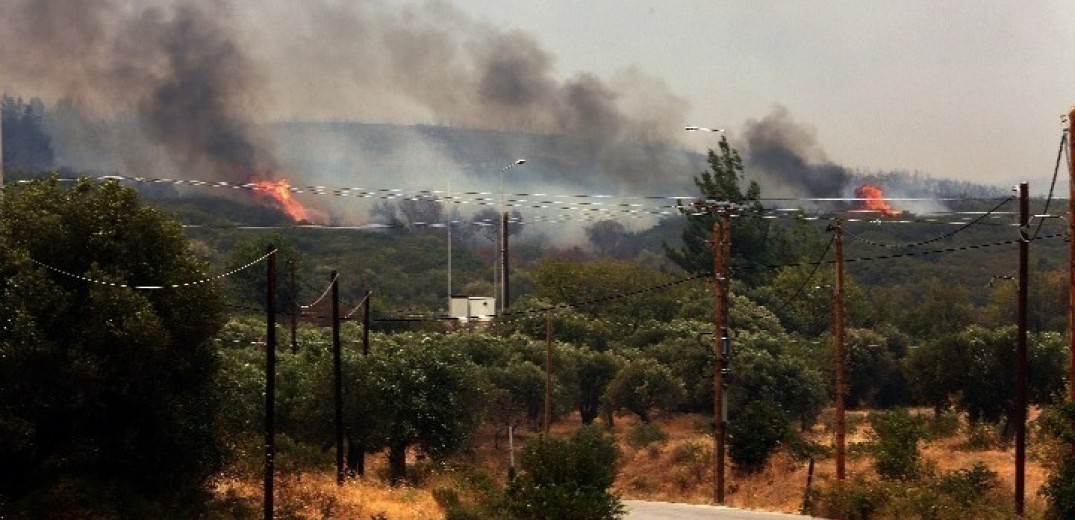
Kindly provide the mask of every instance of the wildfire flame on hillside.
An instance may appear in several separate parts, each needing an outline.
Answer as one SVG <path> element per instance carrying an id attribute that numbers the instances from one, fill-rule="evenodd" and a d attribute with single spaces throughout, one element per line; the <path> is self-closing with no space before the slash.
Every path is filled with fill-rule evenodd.
<path id="1" fill-rule="evenodd" d="M 855 189 L 855 197 L 859 199 L 861 205 L 858 211 L 879 212 L 885 216 L 890 217 L 897 215 L 897 211 L 890 206 L 885 200 L 883 190 L 878 186 L 871 184 L 865 184 Z"/>
<path id="2" fill-rule="evenodd" d="M 296 222 L 310 221 L 310 212 L 299 202 L 293 196 L 289 183 L 285 178 L 277 181 L 253 181 L 250 183 L 256 191 L 262 192 L 266 194 L 276 201 L 284 211 Z"/>

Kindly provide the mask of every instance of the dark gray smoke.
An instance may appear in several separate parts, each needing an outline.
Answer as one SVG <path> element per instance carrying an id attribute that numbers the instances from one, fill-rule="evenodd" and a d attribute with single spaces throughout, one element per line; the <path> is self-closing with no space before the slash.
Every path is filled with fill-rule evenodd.
<path id="1" fill-rule="evenodd" d="M 793 120 L 785 107 L 776 106 L 771 113 L 759 121 L 751 120 L 747 122 L 745 135 L 747 151 L 748 171 L 762 175 L 759 182 L 763 188 L 763 194 L 783 196 L 840 197 L 850 192 L 853 175 L 841 166 L 828 161 L 811 131 Z"/>
<path id="2" fill-rule="evenodd" d="M 406 188 L 443 189 L 445 176 L 399 174 L 451 167 L 460 154 L 446 158 L 447 144 L 430 142 L 416 130 L 405 148 L 387 148 L 373 141 L 364 149 L 340 133 L 322 142 L 282 142 L 275 122 L 354 121 L 408 125 L 433 123 L 448 126 L 511 131 L 532 137 L 521 145 L 507 140 L 466 155 L 487 157 L 488 165 L 458 165 L 454 189 L 488 189 L 502 165 L 521 156 L 531 160 L 526 173 L 513 176 L 509 191 L 632 193 L 675 192 L 687 186 L 696 167 L 674 144 L 681 135 L 686 103 L 659 80 L 629 68 L 604 79 L 588 72 L 556 71 L 556 61 L 533 36 L 475 20 L 444 1 L 432 0 L 409 4 L 388 1 L 284 0 L 161 0 L 148 7 L 138 0 L 1 0 L 0 11 L 0 88 L 52 101 L 65 100 L 66 122 L 81 121 L 80 127 L 55 130 L 60 164 L 76 168 L 113 169 L 136 175 L 247 181 L 251 176 L 268 177 L 279 168 L 296 185 L 384 186 L 385 180 Z M 571 158 L 532 156 L 541 141 L 576 142 Z M 95 165 L 66 162 L 94 157 Z M 99 118 L 112 118 L 112 126 L 99 124 Z M 101 117 L 81 117 L 78 110 Z"/>
<path id="3" fill-rule="evenodd" d="M 680 137 L 686 104 L 658 80 L 628 69 L 606 79 L 585 72 L 569 74 L 562 80 L 555 68 L 555 59 L 530 35 L 474 20 L 445 2 L 427 1 L 411 5 L 377 1 L 357 2 L 320 2 L 270 3 L 263 17 L 290 20 L 292 29 L 306 38 L 263 31 L 249 31 L 260 61 L 286 73 L 272 75 L 269 87 L 275 100 L 287 99 L 278 117 L 289 119 L 345 119 L 406 124 L 431 122 L 454 126 L 565 135 L 585 141 L 587 162 L 597 170 L 586 174 L 618 187 L 642 188 L 655 178 L 681 176 L 690 171 L 682 161 L 667 162 L 661 153 L 635 154 L 631 161 L 623 160 L 623 151 L 638 142 L 672 142 Z"/>
<path id="4" fill-rule="evenodd" d="M 256 69 L 228 32 L 228 5 L 215 1 L 141 7 L 138 3 L 115 0 L 7 0 L 0 5 L 0 68 L 12 74 L 5 81 L 31 93 L 72 100 L 79 105 L 104 113 L 120 113 L 133 110 L 153 143 L 165 149 L 173 162 L 187 175 L 242 180 L 259 166 L 271 166 L 273 161 L 247 130 L 251 114 L 247 112 L 257 76 Z M 139 154 L 120 145 L 120 153 Z"/>
<path id="5" fill-rule="evenodd" d="M 139 29 L 150 30 L 153 34 L 142 34 L 158 49 L 166 72 L 155 81 L 150 93 L 138 103 L 138 111 L 150 124 L 150 129 L 156 139 L 171 146 L 183 157 L 197 158 L 202 156 L 214 165 L 239 169 L 242 174 L 249 173 L 259 165 L 259 152 L 247 131 L 247 115 L 240 112 L 239 98 L 254 87 L 254 70 L 244 54 L 227 35 L 226 27 L 207 13 L 190 6 L 181 6 L 173 13 L 148 12 L 141 17 Z M 273 164 L 262 164 L 270 170 Z"/>

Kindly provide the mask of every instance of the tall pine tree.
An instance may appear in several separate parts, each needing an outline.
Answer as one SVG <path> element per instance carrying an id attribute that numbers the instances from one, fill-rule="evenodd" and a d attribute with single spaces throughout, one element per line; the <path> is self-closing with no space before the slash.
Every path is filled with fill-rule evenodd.
<path id="1" fill-rule="evenodd" d="M 745 193 L 741 187 L 745 180 L 743 162 L 738 152 L 730 146 L 726 138 L 721 136 L 718 153 L 711 149 L 708 154 L 709 168 L 693 179 L 700 192 L 699 201 L 681 207 L 689 222 L 682 232 L 682 247 L 674 248 L 665 245 L 665 252 L 669 259 L 690 273 L 703 273 L 713 271 L 713 251 L 711 245 L 713 225 L 718 216 L 710 207 L 724 202 L 736 205 L 731 223 L 731 267 L 735 278 L 754 283 L 760 281 L 766 271 L 762 267 L 788 260 L 796 256 L 783 230 L 762 217 L 761 190 L 756 181 L 749 181 Z"/>

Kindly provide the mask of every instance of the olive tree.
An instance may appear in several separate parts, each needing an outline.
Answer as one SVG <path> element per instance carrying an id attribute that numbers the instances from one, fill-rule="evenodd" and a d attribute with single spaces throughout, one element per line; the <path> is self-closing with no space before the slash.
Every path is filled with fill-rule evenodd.
<path id="1" fill-rule="evenodd" d="M 193 253 L 180 225 L 143 203 L 135 192 L 113 183 L 82 180 L 63 189 L 55 179 L 6 188 L 0 211 L 0 360 L 0 491 L 18 506 L 23 499 L 47 502 L 62 494 L 70 516 L 91 516 L 88 510 L 123 516 L 156 516 L 164 504 L 182 509 L 201 502 L 190 498 L 204 491 L 204 481 L 220 467 L 220 455 L 214 431 L 217 397 L 213 384 L 218 362 L 212 339 L 224 322 L 224 298 L 216 282 L 204 281 L 210 268 Z"/>

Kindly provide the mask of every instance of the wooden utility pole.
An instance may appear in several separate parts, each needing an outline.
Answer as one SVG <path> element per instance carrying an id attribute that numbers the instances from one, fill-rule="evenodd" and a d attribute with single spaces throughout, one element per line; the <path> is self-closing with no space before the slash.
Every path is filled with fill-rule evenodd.
<path id="1" fill-rule="evenodd" d="M 1028 281 L 1029 237 L 1028 229 L 1029 223 L 1029 196 L 1028 183 L 1024 182 L 1019 185 L 1020 228 L 1018 290 L 1018 326 L 1015 367 L 1015 419 L 1016 423 L 1015 440 L 1015 509 L 1018 516 L 1024 515 L 1025 485 L 1025 461 L 1027 394 L 1026 383 L 1027 361 L 1027 303 Z"/>
<path id="2" fill-rule="evenodd" d="M 1068 220 L 1069 262 L 1069 381 L 1068 389 L 1070 402 L 1075 402 L 1075 106 L 1072 106 L 1068 114 L 1068 123 L 1067 136 L 1069 168 L 1069 211 Z M 1073 456 L 1075 454 L 1075 440 L 1071 447 Z M 1075 418 L 1070 426 L 1075 432 Z"/>
<path id="3" fill-rule="evenodd" d="M 267 248 L 266 264 L 267 268 L 266 303 L 266 316 L 267 320 L 266 341 L 265 421 L 264 460 L 264 505 L 263 517 L 268 520 L 273 518 L 274 449 L 275 445 L 274 437 L 275 427 L 274 421 L 275 411 L 274 403 L 276 368 L 276 277 L 275 258 L 276 248 L 270 244 Z"/>
<path id="4" fill-rule="evenodd" d="M 723 415 L 724 404 L 723 399 L 724 338 L 727 328 L 726 317 L 727 259 L 726 254 L 730 249 L 729 214 L 721 211 L 718 219 L 714 219 L 712 232 L 714 287 L 714 316 L 713 349 L 714 363 L 713 386 L 714 412 L 714 501 L 718 504 L 724 504 L 725 478 L 725 423 Z"/>
<path id="5" fill-rule="evenodd" d="M 504 211 L 501 216 L 502 220 L 502 247 L 501 252 L 502 270 L 502 277 L 501 281 L 503 302 L 501 304 L 501 309 L 505 310 L 509 308 L 510 293 L 509 258 L 509 223 L 508 212 Z"/>
<path id="6" fill-rule="evenodd" d="M 4 183 L 3 149 L 3 108 L 4 107 L 0 106 L 0 195 L 2 195 L 2 190 Z"/>
<path id="7" fill-rule="evenodd" d="M 296 267 L 294 259 L 287 261 L 289 269 L 290 298 L 291 302 L 290 310 L 291 326 L 291 345 L 292 353 L 298 353 L 297 334 L 297 326 L 298 304 L 296 288 Z"/>
<path id="8" fill-rule="evenodd" d="M 842 232 L 842 222 L 837 220 L 835 226 L 835 236 L 834 240 L 836 261 L 835 270 L 833 320 L 834 333 L 835 383 L 836 430 L 835 434 L 836 452 L 836 473 L 838 481 L 844 481 L 846 474 L 846 434 L 845 401 L 846 392 L 845 385 L 845 364 L 846 358 L 844 332 L 843 257 Z"/>
<path id="9" fill-rule="evenodd" d="M 365 454 L 364 445 L 357 442 L 350 436 L 348 436 L 348 448 L 347 463 L 349 470 L 352 475 L 364 476 L 365 472 Z M 367 290 L 362 303 L 363 308 L 362 329 L 362 335 L 363 355 L 367 356 L 369 352 L 370 310 L 372 291 Z"/>
<path id="10" fill-rule="evenodd" d="M 337 485 L 343 485 L 345 477 L 344 464 L 343 400 L 342 379 L 342 348 L 340 336 L 339 285 L 337 271 L 333 270 L 331 274 L 332 320 L 332 335 L 334 374 L 334 418 L 336 449 Z"/>
<path id="11" fill-rule="evenodd" d="M 4 183 L 4 176 L 3 153 L 3 109 L 0 105 L 0 196 L 2 196 L 2 190 Z"/>
<path id="12" fill-rule="evenodd" d="M 367 290 L 365 297 L 365 302 L 363 308 L 363 332 L 362 336 L 363 348 L 363 355 L 365 356 L 369 354 L 369 348 L 370 344 L 369 340 L 370 332 L 370 316 L 372 300 L 372 290 Z"/>
<path id="13" fill-rule="evenodd" d="M 545 379 L 545 390 L 544 413 L 543 430 L 546 435 L 549 431 L 551 422 L 551 361 L 552 339 L 551 311 L 547 310 L 545 314 L 546 344 Z"/>

